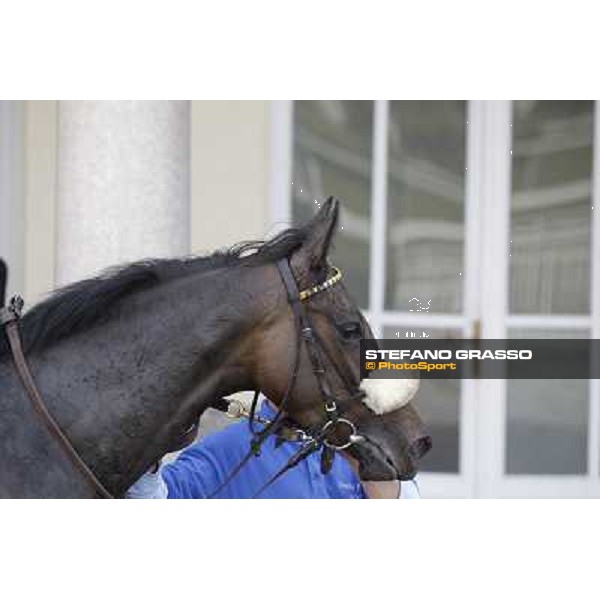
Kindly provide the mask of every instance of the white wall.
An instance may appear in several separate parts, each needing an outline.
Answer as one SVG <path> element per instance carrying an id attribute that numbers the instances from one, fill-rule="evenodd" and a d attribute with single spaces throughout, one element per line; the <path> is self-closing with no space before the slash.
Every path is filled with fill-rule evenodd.
<path id="1" fill-rule="evenodd" d="M 270 152 L 270 101 L 193 101 L 191 120 L 191 251 L 199 254 L 230 245 L 238 241 L 264 237 L 268 231 L 269 184 L 271 159 Z M 56 255 L 57 101 L 28 101 L 20 104 L 23 115 L 23 163 L 19 168 L 22 176 L 24 198 L 22 231 L 17 236 L 23 245 L 19 255 L 23 262 L 23 281 L 18 287 L 23 290 L 29 307 L 55 286 Z M 16 222 L 10 218 L 11 227 Z"/>
<path id="2" fill-rule="evenodd" d="M 24 159 L 25 237 L 24 242 L 25 286 L 24 290 L 28 305 L 35 303 L 54 287 L 55 276 L 56 178 L 57 152 L 57 103 L 52 101 L 30 101 L 25 103 L 24 118 Z"/>
<path id="3" fill-rule="evenodd" d="M 261 238 L 265 236 L 268 224 L 270 157 L 270 101 L 193 101 L 192 106 L 192 224 L 192 251 L 198 253 L 229 245 L 242 240 Z"/>

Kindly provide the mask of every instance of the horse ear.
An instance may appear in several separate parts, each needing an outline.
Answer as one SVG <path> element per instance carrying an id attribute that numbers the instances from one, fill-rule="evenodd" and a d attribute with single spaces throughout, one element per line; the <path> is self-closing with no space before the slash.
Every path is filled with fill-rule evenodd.
<path id="1" fill-rule="evenodd" d="M 332 239 L 337 227 L 339 212 L 339 201 L 333 197 L 329 197 L 316 214 L 305 226 L 307 233 L 307 237 L 303 244 L 295 253 L 293 257 L 293 262 L 297 262 L 299 267 L 309 270 L 314 270 L 319 268 L 323 265 L 328 253 Z"/>

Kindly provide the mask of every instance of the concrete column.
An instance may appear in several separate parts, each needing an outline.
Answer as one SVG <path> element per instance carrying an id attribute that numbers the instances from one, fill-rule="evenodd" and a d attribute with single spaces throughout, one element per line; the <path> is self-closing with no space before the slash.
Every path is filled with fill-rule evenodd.
<path id="1" fill-rule="evenodd" d="M 189 101 L 67 101 L 58 103 L 58 185 L 56 271 L 57 284 L 62 285 L 87 277 L 109 266 L 144 258 L 177 256 L 190 253 L 190 113 Z"/>

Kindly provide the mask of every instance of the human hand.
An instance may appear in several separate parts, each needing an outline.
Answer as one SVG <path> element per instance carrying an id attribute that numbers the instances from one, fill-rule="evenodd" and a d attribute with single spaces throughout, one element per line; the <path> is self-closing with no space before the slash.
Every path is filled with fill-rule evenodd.
<path id="1" fill-rule="evenodd" d="M 381 481 L 361 481 L 362 486 L 366 496 L 370 499 L 397 499 L 400 497 L 401 489 L 401 483 L 399 480 Z M 345 454 L 344 457 L 348 462 L 356 474 L 360 479 L 359 470 L 359 462 L 354 458 Z"/>

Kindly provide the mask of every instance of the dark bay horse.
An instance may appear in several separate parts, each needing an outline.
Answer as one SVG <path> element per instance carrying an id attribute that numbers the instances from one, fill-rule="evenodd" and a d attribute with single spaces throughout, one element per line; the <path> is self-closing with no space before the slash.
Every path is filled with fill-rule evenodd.
<path id="1" fill-rule="evenodd" d="M 297 338 L 288 296 L 275 262 L 287 258 L 300 291 L 324 282 L 331 271 L 326 257 L 337 224 L 338 204 L 331 198 L 305 227 L 288 229 L 267 242 L 241 244 L 208 257 L 135 263 L 64 288 L 26 313 L 19 325 L 29 365 L 47 407 L 87 465 L 114 496 L 121 497 L 131 484 L 168 451 L 171 444 L 215 399 L 241 390 L 260 390 L 276 404 L 290 391 L 285 413 L 304 429 L 323 421 L 323 401 L 305 344 L 300 344 L 294 389 L 288 390 Z M 337 401 L 342 416 L 351 413 L 361 441 L 347 450 L 359 460 L 363 479 L 409 478 L 415 474 L 416 460 L 429 448 L 429 439 L 414 408 L 409 403 L 380 414 L 349 394 L 347 377 L 359 384 L 359 339 L 373 335 L 341 282 L 305 301 L 319 341 L 327 386 Z M 34 412 L 15 373 L 11 353 L 4 336 L 0 334 L 0 497 L 93 498 L 96 492 L 72 465 Z"/>

